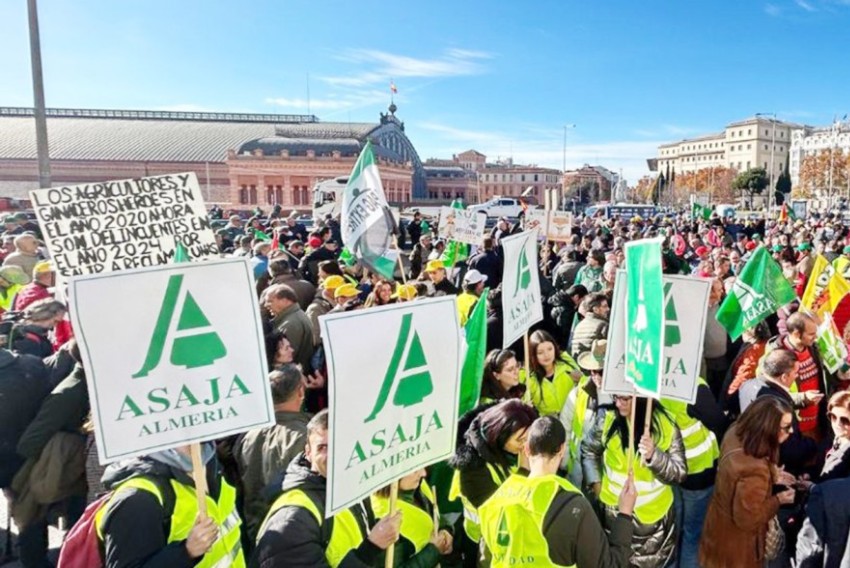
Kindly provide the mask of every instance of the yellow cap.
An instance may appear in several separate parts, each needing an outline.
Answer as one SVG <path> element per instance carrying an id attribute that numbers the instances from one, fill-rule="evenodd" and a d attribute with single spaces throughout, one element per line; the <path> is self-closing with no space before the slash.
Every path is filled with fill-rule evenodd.
<path id="1" fill-rule="evenodd" d="M 322 287 L 327 290 L 335 290 L 346 283 L 344 278 L 339 275 L 331 275 L 326 277 L 322 283 Z"/>
<path id="2" fill-rule="evenodd" d="M 32 272 L 33 276 L 44 273 L 55 272 L 56 269 L 52 261 L 45 260 L 37 262 L 34 267 Z"/>
<path id="3" fill-rule="evenodd" d="M 425 272 L 433 272 L 441 269 L 445 269 L 444 263 L 440 260 L 431 260 L 426 264 Z"/>
<path id="4" fill-rule="evenodd" d="M 335 289 L 334 298 L 348 298 L 355 297 L 359 295 L 359 291 L 353 284 L 345 283 Z"/>
<path id="5" fill-rule="evenodd" d="M 402 285 L 399 285 L 395 293 L 391 297 L 395 299 L 411 300 L 417 297 L 418 293 L 416 287 L 410 284 L 406 284 Z"/>

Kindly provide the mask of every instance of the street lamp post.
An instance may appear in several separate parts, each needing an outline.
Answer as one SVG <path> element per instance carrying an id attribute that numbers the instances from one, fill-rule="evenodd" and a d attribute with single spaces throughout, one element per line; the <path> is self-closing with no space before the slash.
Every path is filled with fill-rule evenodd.
<path id="1" fill-rule="evenodd" d="M 27 0 L 32 75 L 34 98 L 34 112 L 36 131 L 36 140 L 38 164 L 39 188 L 47 188 L 51 186 L 51 173 L 47 132 L 45 100 L 40 47 L 40 41 L 36 0 Z"/>
<path id="2" fill-rule="evenodd" d="M 757 113 L 756 117 L 765 116 L 771 116 L 772 126 L 772 138 L 770 156 L 770 166 L 767 208 L 768 218 L 772 218 L 772 210 L 775 199 L 774 192 L 774 165 L 775 145 L 776 123 L 776 112 L 771 113 Z"/>

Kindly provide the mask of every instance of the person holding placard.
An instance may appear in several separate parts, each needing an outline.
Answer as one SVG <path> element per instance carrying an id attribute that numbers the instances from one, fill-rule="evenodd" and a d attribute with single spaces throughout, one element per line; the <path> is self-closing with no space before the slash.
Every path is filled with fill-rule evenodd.
<path id="1" fill-rule="evenodd" d="M 314 416 L 307 425 L 307 444 L 304 451 L 290 463 L 284 478 L 283 493 L 273 503 L 258 533 L 257 545 L 249 564 L 253 568 L 307 568 L 326 567 L 361 568 L 382 566 L 380 554 L 398 540 L 401 516 L 399 512 L 375 522 L 370 508 L 359 502 L 329 519 L 325 518 L 329 429 L 328 410 L 323 410 Z"/>
<path id="2" fill-rule="evenodd" d="M 455 454 L 448 463 L 455 470 L 449 496 L 450 500 L 462 499 L 464 520 L 463 525 L 466 538 L 461 545 L 465 567 L 477 566 L 477 554 L 481 533 L 478 509 L 520 465 L 520 457 L 527 430 L 538 416 L 534 408 L 516 399 L 509 399 L 494 405 L 479 406 L 462 417 L 458 425 L 460 436 Z"/>
<path id="3" fill-rule="evenodd" d="M 577 363 L 566 352 L 562 352 L 554 338 L 544 330 L 537 330 L 531 334 L 529 341 L 530 351 L 530 377 L 523 368 L 520 372 L 520 382 L 527 385 L 526 400 L 532 404 L 541 415 L 558 415 L 563 408 L 568 396 L 582 376 Z"/>
<path id="4" fill-rule="evenodd" d="M 604 524 L 609 531 L 617 515 L 618 496 L 632 470 L 638 493 L 638 502 L 634 512 L 634 534 L 631 545 L 634 553 L 631 565 L 643 568 L 661 568 L 674 558 L 676 549 L 676 532 L 672 485 L 682 483 L 687 475 L 686 457 L 681 433 L 666 411 L 657 404 L 652 406 L 649 432 L 645 429 L 647 409 L 647 399 L 629 396 L 614 396 L 615 408 L 599 415 L 592 429 L 583 440 L 581 451 L 585 481 L 597 496 L 604 508 Z M 634 439 L 639 441 L 638 451 L 632 458 L 629 427 L 632 405 L 636 402 L 634 425 Z"/>
<path id="5" fill-rule="evenodd" d="M 425 469 L 420 469 L 399 479 L 399 490 L 397 506 L 402 515 L 399 540 L 395 546 L 393 566 L 408 568 L 433 568 L 439 565 L 442 556 L 451 554 L 453 542 L 452 534 L 448 530 L 435 527 L 435 521 L 436 499 L 432 490 L 425 480 L 427 474 Z M 371 496 L 371 504 L 375 515 L 379 518 L 387 516 L 390 509 L 390 486 L 386 486 Z"/>
<path id="6" fill-rule="evenodd" d="M 94 523 L 103 547 L 104 568 L 114 568 L 138 565 L 176 568 L 187 567 L 204 568 L 217 566 L 246 567 L 241 545 L 241 520 L 236 508 L 236 491 L 219 472 L 213 445 L 205 442 L 201 449 L 202 460 L 206 465 L 206 474 L 209 493 L 206 497 L 206 514 L 199 513 L 198 502 L 191 474 L 193 469 L 189 445 L 162 451 L 126 462 L 120 462 L 108 468 L 103 483 L 114 493 L 98 512 Z"/>

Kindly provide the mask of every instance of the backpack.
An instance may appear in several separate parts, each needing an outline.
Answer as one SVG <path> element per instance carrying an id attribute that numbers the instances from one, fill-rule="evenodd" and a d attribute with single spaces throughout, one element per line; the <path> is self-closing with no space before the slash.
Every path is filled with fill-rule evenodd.
<path id="1" fill-rule="evenodd" d="M 103 568 L 103 546 L 98 537 L 96 521 L 97 516 L 101 509 L 107 505 L 115 492 L 109 491 L 87 506 L 82 515 L 68 532 L 61 547 L 57 568 Z M 160 489 L 163 499 L 164 518 L 163 526 L 167 535 L 170 531 L 170 524 L 176 498 L 170 484 L 156 477 L 149 477 Z"/>

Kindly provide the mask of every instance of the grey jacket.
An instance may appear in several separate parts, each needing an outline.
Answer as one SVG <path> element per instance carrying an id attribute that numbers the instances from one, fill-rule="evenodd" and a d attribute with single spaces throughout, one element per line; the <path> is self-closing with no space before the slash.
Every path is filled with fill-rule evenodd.
<path id="1" fill-rule="evenodd" d="M 674 510 L 672 506 L 666 516 L 656 523 L 647 525 L 639 522 L 634 516 L 634 535 L 632 541 L 633 556 L 631 561 L 632 565 L 641 568 L 664 567 L 676 549 L 676 534 L 674 518 Z M 687 468 L 684 445 L 679 429 L 674 425 L 674 434 L 670 446 L 666 451 L 656 447 L 650 462 L 646 465 L 661 482 L 671 485 L 683 483 L 687 476 Z M 588 486 L 601 481 L 603 469 L 605 445 L 602 435 L 605 413 L 600 412 L 591 430 L 583 439 L 581 448 L 584 482 Z M 616 506 L 604 505 L 605 527 L 610 527 L 618 513 Z"/>

